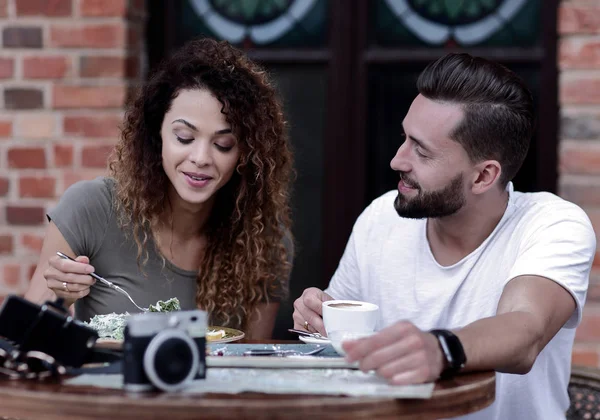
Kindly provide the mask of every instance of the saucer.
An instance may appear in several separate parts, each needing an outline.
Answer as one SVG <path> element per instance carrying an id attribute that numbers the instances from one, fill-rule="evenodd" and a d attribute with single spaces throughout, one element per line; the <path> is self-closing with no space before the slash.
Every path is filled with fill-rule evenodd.
<path id="1" fill-rule="evenodd" d="M 310 344 L 330 344 L 330 340 L 327 338 L 317 338 L 299 335 L 299 339 L 304 342 Z"/>

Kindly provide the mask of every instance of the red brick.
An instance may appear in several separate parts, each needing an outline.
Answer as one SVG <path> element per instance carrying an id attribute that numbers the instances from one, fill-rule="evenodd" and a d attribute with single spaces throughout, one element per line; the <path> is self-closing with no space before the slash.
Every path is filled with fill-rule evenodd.
<path id="1" fill-rule="evenodd" d="M 47 167 L 46 160 L 46 154 L 44 148 L 35 148 L 15 147 L 8 150 L 8 164 L 9 168 L 28 168 L 43 169 Z"/>
<path id="2" fill-rule="evenodd" d="M 598 353 L 598 351 L 589 349 L 578 349 L 575 347 L 572 354 L 572 364 L 576 365 L 589 366 L 597 367 L 599 363 L 600 359 Z"/>
<path id="3" fill-rule="evenodd" d="M 39 109 L 44 107 L 44 95 L 42 89 L 28 88 L 10 87 L 12 88 L 5 88 L 4 92 L 5 108 L 18 110 L 21 109 Z"/>
<path id="4" fill-rule="evenodd" d="M 600 209 L 586 209 L 586 213 L 592 223 L 595 232 L 598 237 L 600 237 Z M 600 255 L 597 254 L 593 263 L 594 266 L 600 265 Z M 589 287 L 591 288 L 593 284 L 590 279 L 590 283 Z M 596 284 L 600 286 L 600 283 L 596 282 Z M 597 252 L 600 253 L 600 248 Z"/>
<path id="5" fill-rule="evenodd" d="M 115 115 L 89 115 L 85 116 L 65 116 L 63 130 L 67 134 L 84 137 L 110 137 L 116 139 L 119 135 L 119 126 L 122 121 L 122 117 Z"/>
<path id="6" fill-rule="evenodd" d="M 14 74 L 14 60 L 11 58 L 0 58 L 0 79 L 3 79 L 12 78 Z"/>
<path id="7" fill-rule="evenodd" d="M 0 255 L 5 254 L 9 254 L 13 253 L 14 247 L 13 241 L 13 237 L 12 235 L 8 235 L 2 234 L 4 235 L 0 235 Z"/>
<path id="8" fill-rule="evenodd" d="M 10 182 L 8 178 L 0 178 L 0 197 L 6 196 L 8 193 L 10 185 Z"/>
<path id="9" fill-rule="evenodd" d="M 53 57 L 28 57 L 23 60 L 23 74 L 25 78 L 38 79 L 58 79 L 63 78 L 68 75 L 71 66 L 69 58 L 64 56 L 57 56 Z"/>
<path id="10" fill-rule="evenodd" d="M 73 159 L 74 153 L 73 146 L 69 144 L 67 145 L 55 144 L 53 148 L 54 156 L 54 167 L 68 167 L 73 165 Z"/>
<path id="11" fill-rule="evenodd" d="M 592 282 L 590 279 L 590 283 L 588 288 L 587 299 L 588 302 L 595 302 L 600 303 L 600 284 L 597 283 L 599 282 Z"/>
<path id="12" fill-rule="evenodd" d="M 70 16 L 72 13 L 72 0 L 16 0 L 16 10 L 17 16 L 40 16 L 59 17 Z"/>
<path id="13" fill-rule="evenodd" d="M 4 48 L 41 48 L 43 45 L 43 35 L 41 27 L 33 26 L 12 26 L 3 28 L 2 40 Z"/>
<path id="14" fill-rule="evenodd" d="M 126 76 L 129 78 L 137 78 L 140 76 L 141 72 L 141 64 L 140 60 L 138 56 L 132 56 L 127 58 L 126 63 Z"/>
<path id="15" fill-rule="evenodd" d="M 9 224 L 18 225 L 40 225 L 44 223 L 45 219 L 45 209 L 42 207 L 36 207 L 8 205 L 6 208 L 6 219 Z"/>
<path id="16" fill-rule="evenodd" d="M 42 198 L 53 198 L 56 194 L 56 179 L 53 177 L 45 176 L 43 177 L 21 177 L 19 180 L 19 195 L 23 198 L 27 197 Z"/>
<path id="17" fill-rule="evenodd" d="M 127 0 L 82 0 L 80 8 L 82 16 L 88 17 L 97 16 L 125 16 L 127 11 Z"/>
<path id="18" fill-rule="evenodd" d="M 55 85 L 53 91 L 53 107 L 58 108 L 120 108 L 124 105 L 126 96 L 126 91 L 125 87 L 120 85 L 106 86 L 77 86 Z"/>
<path id="19" fill-rule="evenodd" d="M 67 172 L 63 173 L 63 185 L 65 190 L 69 187 L 77 182 L 84 180 L 91 180 L 97 178 L 95 177 L 106 175 L 106 169 L 87 169 L 83 171 L 73 172 Z"/>
<path id="20" fill-rule="evenodd" d="M 127 43 L 128 47 L 132 50 L 137 50 L 141 47 L 141 43 L 143 32 L 143 26 L 133 26 L 133 25 L 128 28 L 127 33 Z"/>
<path id="21" fill-rule="evenodd" d="M 600 174 L 600 148 L 594 147 L 589 147 L 586 142 L 571 142 L 563 141 L 560 153 L 560 160 L 559 169 L 561 174 Z"/>
<path id="22" fill-rule="evenodd" d="M 4 285 L 14 289 L 20 285 L 21 266 L 17 264 L 5 264 L 3 268 L 3 281 Z"/>
<path id="23" fill-rule="evenodd" d="M 7 17 L 8 15 L 8 7 L 7 9 L 8 4 L 8 0 L 0 0 L 0 18 Z M 1 300 L 0 302 L 1 304 Z"/>
<path id="24" fill-rule="evenodd" d="M 131 0 L 130 11 L 139 16 L 144 14 L 145 10 L 145 0 Z"/>
<path id="25" fill-rule="evenodd" d="M 80 58 L 80 77 L 118 77 L 123 78 L 127 76 L 127 59 L 124 57 L 96 56 L 85 56 Z"/>
<path id="26" fill-rule="evenodd" d="M 12 122 L 8 121 L 0 121 L 0 137 L 11 137 L 12 135 Z"/>
<path id="27" fill-rule="evenodd" d="M 600 68 L 600 40 L 594 39 L 578 38 L 564 38 L 560 40 L 559 49 L 559 59 L 560 67 L 564 69 L 589 69 Z"/>
<path id="28" fill-rule="evenodd" d="M 596 78 L 582 77 L 576 79 L 572 78 L 566 79 L 562 79 L 560 85 L 560 104 L 600 104 L 600 77 Z"/>
<path id="29" fill-rule="evenodd" d="M 590 310 L 587 305 L 584 311 L 584 315 L 582 321 L 578 327 L 576 333 L 576 341 L 581 342 L 596 342 L 600 341 L 600 328 L 597 327 L 600 325 L 600 312 L 595 308 L 592 310 Z"/>
<path id="30" fill-rule="evenodd" d="M 600 270 L 600 250 L 596 251 L 594 259 L 592 263 L 592 268 L 594 271 L 598 271 L 599 268 Z M 589 211 L 588 212 L 589 214 Z"/>
<path id="31" fill-rule="evenodd" d="M 562 2 L 559 8 L 558 25 L 559 33 L 564 34 L 595 33 L 600 33 L 600 6 L 592 4 L 577 4 Z"/>
<path id="32" fill-rule="evenodd" d="M 41 251 L 44 239 L 44 237 L 42 236 L 30 234 L 24 234 L 21 239 L 22 245 L 27 249 L 31 251 L 39 254 Z"/>
<path id="33" fill-rule="evenodd" d="M 100 146 L 88 146 L 83 148 L 82 153 L 82 167 L 103 168 L 107 166 L 107 159 L 109 155 L 112 151 L 114 147 L 113 145 L 104 145 Z"/>
<path id="34" fill-rule="evenodd" d="M 55 47 L 90 48 L 113 48 L 125 46 L 125 23 L 115 23 L 113 24 L 98 24 L 76 25 L 53 25 L 50 29 L 50 44 Z"/>
<path id="35" fill-rule="evenodd" d="M 17 117 L 15 123 L 15 128 L 16 136 L 24 138 L 37 139 L 46 139 L 56 136 L 57 118 L 54 113 L 23 113 Z"/>
<path id="36" fill-rule="evenodd" d="M 589 206 L 600 206 L 600 190 L 597 185 L 589 184 L 580 184 L 566 183 L 562 182 L 560 186 L 560 197 L 584 207 Z"/>

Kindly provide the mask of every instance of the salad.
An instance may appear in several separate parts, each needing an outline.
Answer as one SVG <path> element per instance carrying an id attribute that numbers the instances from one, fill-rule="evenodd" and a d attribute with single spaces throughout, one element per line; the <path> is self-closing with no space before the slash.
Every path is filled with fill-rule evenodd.
<path id="1" fill-rule="evenodd" d="M 124 330 L 127 322 L 127 318 L 131 315 L 128 313 L 119 314 L 115 313 L 109 313 L 111 314 L 96 315 L 86 324 L 97 331 L 100 338 L 106 339 L 123 340 L 124 338 Z M 178 299 L 174 297 L 165 301 L 160 300 L 155 304 L 149 306 L 149 312 L 169 312 L 182 310 Z"/>

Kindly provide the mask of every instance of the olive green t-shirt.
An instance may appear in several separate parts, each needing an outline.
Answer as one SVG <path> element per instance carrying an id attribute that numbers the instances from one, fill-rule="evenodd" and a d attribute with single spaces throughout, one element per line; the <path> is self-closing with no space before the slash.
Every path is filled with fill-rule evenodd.
<path id="1" fill-rule="evenodd" d="M 88 257 L 97 274 L 125 289 L 140 306 L 146 307 L 161 300 L 177 297 L 183 310 L 195 309 L 196 283 L 197 272 L 180 269 L 160 256 L 153 241 L 149 240 L 146 246 L 149 258 L 140 271 L 138 264 L 137 247 L 132 235 L 126 235 L 119 225 L 113 204 L 115 181 L 110 178 L 100 177 L 90 181 L 81 181 L 68 188 L 55 208 L 48 212 L 48 217 L 57 227 L 75 254 Z M 85 321 L 98 314 L 134 312 L 140 312 L 125 296 L 97 281 L 87 296 L 75 302 L 75 314 L 78 319 Z M 277 302 L 286 296 L 288 278 L 280 283 L 268 302 Z"/>

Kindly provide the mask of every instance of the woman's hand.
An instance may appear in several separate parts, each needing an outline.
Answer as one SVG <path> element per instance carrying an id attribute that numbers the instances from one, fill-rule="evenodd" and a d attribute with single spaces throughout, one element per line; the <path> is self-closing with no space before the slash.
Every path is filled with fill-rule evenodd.
<path id="1" fill-rule="evenodd" d="M 88 275 L 94 271 L 94 267 L 89 264 L 89 258 L 85 256 L 78 256 L 74 261 L 63 259 L 56 255 L 52 255 L 48 260 L 49 266 L 43 273 L 48 289 L 52 290 L 58 298 L 64 298 L 64 304 L 67 308 L 77 300 L 89 294 L 91 285 L 97 281 Z"/>

